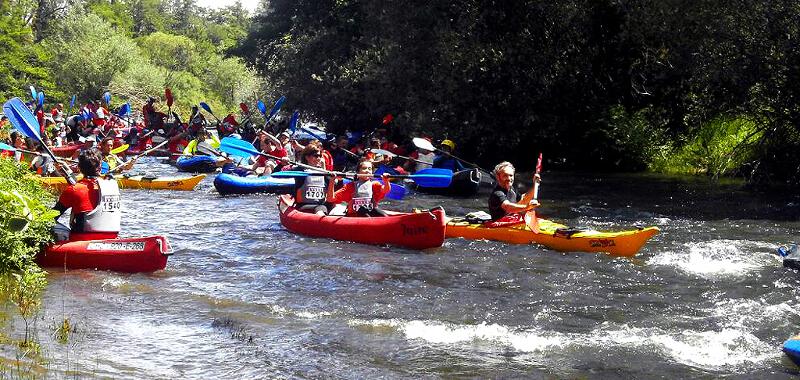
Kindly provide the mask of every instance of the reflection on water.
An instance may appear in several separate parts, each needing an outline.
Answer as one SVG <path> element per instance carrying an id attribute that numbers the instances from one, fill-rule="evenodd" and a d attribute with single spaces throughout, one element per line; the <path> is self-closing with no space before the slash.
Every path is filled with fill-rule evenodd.
<path id="1" fill-rule="evenodd" d="M 780 344 L 800 329 L 798 273 L 783 268 L 773 252 L 777 246 L 798 237 L 797 206 L 777 207 L 800 201 L 790 198 L 761 198 L 737 191 L 708 187 L 705 183 L 656 177 L 552 174 L 541 187 L 542 213 L 569 224 L 611 229 L 635 225 L 658 225 L 662 230 L 633 261 L 594 254 L 557 253 L 535 246 L 514 246 L 484 241 L 448 240 L 443 247 L 420 253 L 396 248 L 361 245 L 292 235 L 279 226 L 275 195 L 218 197 L 208 176 L 194 192 L 124 191 L 124 236 L 167 234 L 175 251 L 165 271 L 146 275 L 127 275 L 89 271 L 50 274 L 44 318 L 37 329 L 53 376 L 136 378 L 311 378 L 544 377 L 712 377 L 735 375 L 753 378 L 788 378 L 799 373 L 780 353 Z M 443 205 L 449 213 L 460 214 L 483 207 L 485 199 L 455 199 L 412 194 L 407 200 L 389 202 L 385 208 L 403 210 Z M 66 317 L 75 323 L 77 332 L 66 346 L 53 341 L 48 326 Z M 137 165 L 159 173 L 175 174 L 173 168 L 150 159 Z"/>

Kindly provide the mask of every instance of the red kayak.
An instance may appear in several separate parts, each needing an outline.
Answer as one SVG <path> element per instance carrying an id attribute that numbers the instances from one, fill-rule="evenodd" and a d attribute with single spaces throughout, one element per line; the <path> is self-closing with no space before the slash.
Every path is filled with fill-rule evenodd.
<path id="1" fill-rule="evenodd" d="M 97 240 L 70 241 L 58 242 L 46 247 L 43 252 L 36 257 L 36 262 L 43 267 L 74 269 L 94 269 L 130 273 L 158 271 L 165 268 L 168 256 L 172 254 L 171 248 L 166 237 L 162 236 L 151 236 L 149 237 Z"/>
<path id="2" fill-rule="evenodd" d="M 55 156 L 68 158 L 74 156 L 72 155 L 84 145 L 79 143 L 75 143 L 59 147 L 52 147 L 51 150 Z"/>
<path id="3" fill-rule="evenodd" d="M 439 247 L 443 244 L 445 233 L 445 212 L 441 209 L 417 213 L 405 213 L 387 212 L 391 216 L 383 217 L 365 217 L 323 216 L 297 211 L 293 206 L 294 200 L 290 195 L 282 195 L 279 201 L 280 220 L 282 225 L 291 232 L 312 237 L 328 238 L 367 244 L 381 245 L 386 244 L 414 249 L 423 249 Z"/>

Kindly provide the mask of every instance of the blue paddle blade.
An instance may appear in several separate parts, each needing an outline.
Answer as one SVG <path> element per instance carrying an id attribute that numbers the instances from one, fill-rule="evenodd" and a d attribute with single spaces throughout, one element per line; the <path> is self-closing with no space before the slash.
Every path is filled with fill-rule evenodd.
<path id="1" fill-rule="evenodd" d="M 27 137 L 41 141 L 41 138 L 39 134 L 39 125 L 36 118 L 25 104 L 20 99 L 15 97 L 7 101 L 3 106 L 3 113 L 7 116 L 14 127 Z"/>
<path id="2" fill-rule="evenodd" d="M 76 94 L 74 94 L 71 99 L 70 105 L 70 109 L 73 108 L 76 100 Z"/>
<path id="3" fill-rule="evenodd" d="M 105 174 L 109 172 L 110 168 L 107 162 L 103 161 L 101 165 L 101 173 L 99 174 Z"/>
<path id="4" fill-rule="evenodd" d="M 435 175 L 452 176 L 454 172 L 448 169 L 436 168 L 426 168 L 418 171 L 414 174 L 428 174 Z"/>
<path id="5" fill-rule="evenodd" d="M 274 116 L 280 109 L 282 105 L 285 101 L 285 96 L 281 96 L 275 103 L 271 111 L 267 121 L 271 120 Z"/>
<path id="6" fill-rule="evenodd" d="M 220 148 L 219 149 L 224 152 L 229 154 L 241 156 L 244 152 L 251 156 L 259 154 L 259 151 L 250 143 L 246 141 L 232 137 L 226 137 L 221 140 Z"/>
<path id="7" fill-rule="evenodd" d="M 110 105 L 111 97 L 110 91 L 109 93 L 108 91 L 103 94 L 103 98 L 106 104 L 106 105 Z"/>
<path id="8" fill-rule="evenodd" d="M 0 150 L 5 151 L 16 151 L 16 148 L 4 143 L 0 143 Z"/>
<path id="9" fill-rule="evenodd" d="M 30 88 L 30 93 L 33 100 L 36 101 L 37 99 L 37 92 L 34 86 L 31 85 Z"/>
<path id="10" fill-rule="evenodd" d="M 203 107 L 203 109 L 211 114 L 213 114 L 213 113 L 209 105 L 204 102 L 200 102 L 199 104 L 202 109 Z"/>
<path id="11" fill-rule="evenodd" d="M 278 171 L 280 172 L 275 172 L 271 174 L 271 177 L 278 178 L 302 178 L 307 177 L 311 174 L 309 172 L 297 171 Z"/>
<path id="12" fill-rule="evenodd" d="M 124 117 L 127 115 L 130 110 L 130 104 L 126 103 L 120 109 L 118 113 L 119 118 L 120 117 Z"/>
<path id="13" fill-rule="evenodd" d="M 299 116 L 300 115 L 299 111 L 295 111 L 292 116 L 290 120 L 289 126 L 289 130 L 294 134 L 298 122 Z"/>
<path id="14" fill-rule="evenodd" d="M 38 95 L 38 104 L 41 108 L 44 105 L 45 95 L 43 92 L 39 92 Z"/>
<path id="15" fill-rule="evenodd" d="M 266 116 L 267 109 L 263 101 L 259 100 L 258 99 L 257 106 L 257 107 L 262 114 L 262 115 Z"/>

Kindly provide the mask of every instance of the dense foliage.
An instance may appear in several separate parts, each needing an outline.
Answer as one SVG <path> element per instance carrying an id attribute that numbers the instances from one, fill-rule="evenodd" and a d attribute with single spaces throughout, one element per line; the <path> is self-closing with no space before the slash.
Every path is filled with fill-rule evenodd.
<path id="1" fill-rule="evenodd" d="M 664 156 L 678 156 L 688 151 L 719 157 L 734 154 L 738 158 L 725 161 L 729 171 L 757 180 L 768 178 L 800 182 L 798 79 L 800 75 L 800 5 L 793 1 L 754 2 L 694 1 L 679 0 L 651 1 L 570 0 L 501 2 L 468 0 L 438 2 L 416 1 L 377 2 L 338 0 L 273 0 L 255 17 L 248 39 L 237 49 L 296 106 L 326 122 L 333 131 L 374 128 L 386 112 L 396 114 L 394 128 L 403 133 L 431 132 L 436 137 L 457 139 L 462 155 L 489 164 L 504 158 L 531 165 L 538 150 L 563 167 L 599 170 L 641 169 L 665 164 Z M 705 145 L 705 149 L 684 148 L 714 136 L 723 137 L 735 120 L 746 120 L 747 132 L 724 137 L 730 141 Z M 699 158 L 700 170 L 716 175 L 722 166 L 704 163 L 712 158 Z"/>
<path id="2" fill-rule="evenodd" d="M 173 89 L 176 111 L 187 114 L 191 105 L 204 101 L 221 113 L 235 110 L 240 101 L 251 99 L 264 91 L 262 81 L 238 57 L 225 57 L 226 51 L 245 37 L 249 24 L 249 14 L 238 4 L 218 10 L 198 8 L 193 0 L 135 0 L 113 1 L 103 0 L 69 1 L 63 0 L 34 1 L 20 0 L 0 3 L 0 95 L 5 99 L 12 96 L 27 98 L 29 84 L 46 93 L 48 102 L 67 102 L 72 93 L 77 95 L 80 102 L 99 98 L 104 91 L 111 90 L 115 104 L 129 100 L 137 110 L 149 95 L 163 100 L 165 86 Z"/>

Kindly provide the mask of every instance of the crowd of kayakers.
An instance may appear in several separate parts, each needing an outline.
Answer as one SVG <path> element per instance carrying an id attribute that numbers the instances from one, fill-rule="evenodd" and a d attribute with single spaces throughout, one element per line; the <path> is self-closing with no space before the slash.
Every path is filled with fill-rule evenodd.
<path id="1" fill-rule="evenodd" d="M 13 155 L 18 161 L 29 157 L 31 170 L 42 176 L 57 176 L 79 171 L 82 177 L 61 194 L 56 209 L 62 212 L 72 207 L 70 228 L 74 234 L 90 234 L 98 238 L 114 238 L 119 231 L 119 189 L 112 177 L 103 176 L 130 170 L 141 153 L 159 149 L 180 157 L 211 156 L 222 171 L 243 176 L 269 176 L 282 171 L 307 173 L 295 176 L 294 203 L 299 211 L 327 216 L 337 204 L 347 204 L 346 215 L 376 217 L 387 216 L 377 205 L 391 190 L 391 176 L 412 174 L 432 168 L 457 172 L 467 168 L 463 162 L 453 155 L 457 143 L 446 138 L 434 149 L 431 137 L 423 136 L 425 147 L 396 143 L 390 139 L 387 128 L 378 128 L 372 131 L 330 137 L 322 130 L 296 126 L 296 116 L 287 123 L 270 123 L 271 116 L 262 127 L 255 124 L 246 105 L 242 102 L 240 117 L 231 113 L 210 123 L 202 111 L 214 116 L 207 104 L 192 106 L 188 122 L 183 122 L 172 108 L 171 94 L 167 92 L 168 113 L 160 112 L 155 97 L 149 97 L 137 116 L 125 105 L 110 110 L 110 95 L 104 93 L 103 100 L 88 101 L 72 114 L 72 103 L 66 112 L 62 103 L 56 104 L 47 112 L 42 97 L 25 105 L 35 115 L 41 139 L 27 138 L 17 130 L 10 133 L 7 146 L 14 149 L 0 149 L 6 155 Z M 513 188 L 514 166 L 504 161 L 496 167 L 492 175 L 497 178 L 497 185 L 490 195 L 488 205 L 492 220 L 527 211 L 539 206 L 532 189 L 520 200 Z M 233 138 L 253 141 L 253 146 L 260 154 L 244 161 L 219 150 L 223 138 Z M 60 151 L 58 163 L 45 153 L 48 149 Z M 3 115 L 0 128 L 10 121 Z M 386 115 L 384 127 L 393 117 Z M 346 176 L 348 170 L 356 171 Z M 160 144 L 153 144 L 160 137 Z"/>

